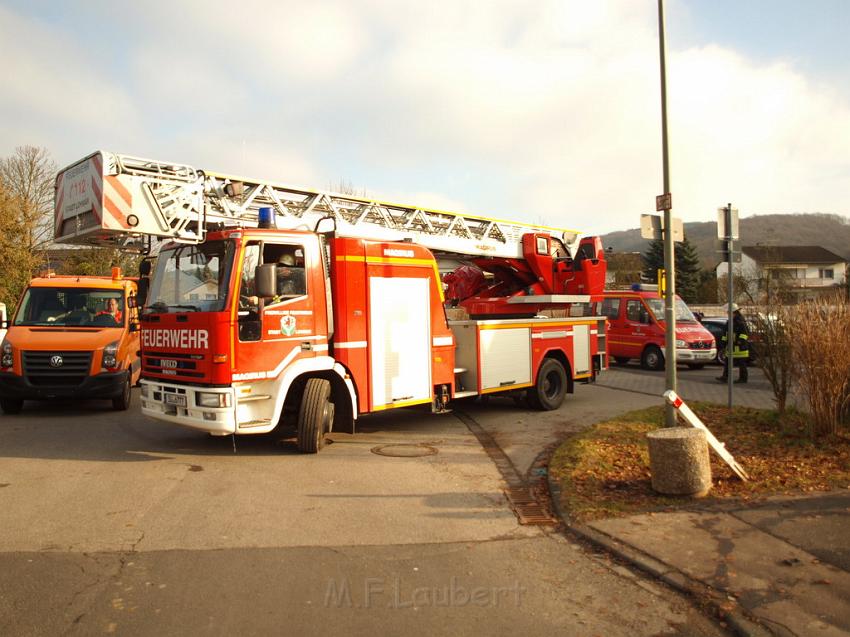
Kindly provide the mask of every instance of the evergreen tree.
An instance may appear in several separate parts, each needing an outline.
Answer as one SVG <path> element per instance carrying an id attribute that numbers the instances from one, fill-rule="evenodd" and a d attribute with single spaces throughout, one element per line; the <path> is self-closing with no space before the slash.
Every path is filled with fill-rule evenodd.
<path id="1" fill-rule="evenodd" d="M 700 274 L 701 270 L 699 254 L 685 235 L 684 241 L 677 245 L 675 254 L 676 272 L 676 291 L 686 303 L 694 303 L 698 297 L 701 279 Z"/>
<path id="2" fill-rule="evenodd" d="M 662 240 L 652 240 L 649 245 L 646 252 L 642 255 L 644 264 L 643 275 L 643 280 L 652 283 L 658 283 L 657 278 L 658 270 L 664 268 L 664 244 Z"/>
<path id="3" fill-rule="evenodd" d="M 684 241 L 678 243 L 675 247 L 676 285 L 676 292 L 687 302 L 694 302 L 697 298 L 700 285 L 700 261 L 698 252 L 685 236 Z M 646 282 L 658 283 L 657 271 L 664 268 L 664 242 L 660 240 L 652 240 L 643 256 L 644 266 L 643 277 Z"/>

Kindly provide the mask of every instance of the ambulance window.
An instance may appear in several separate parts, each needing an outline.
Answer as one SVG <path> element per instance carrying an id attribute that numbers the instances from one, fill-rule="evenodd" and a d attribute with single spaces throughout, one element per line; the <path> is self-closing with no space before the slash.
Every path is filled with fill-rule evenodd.
<path id="1" fill-rule="evenodd" d="M 627 301 L 626 314 L 629 321 L 641 323 L 649 323 L 648 313 L 644 309 L 640 300 L 631 300 Z"/>
<path id="2" fill-rule="evenodd" d="M 610 320 L 617 320 L 619 317 L 621 301 L 620 299 L 606 299 L 602 301 L 601 314 L 605 316 Z"/>

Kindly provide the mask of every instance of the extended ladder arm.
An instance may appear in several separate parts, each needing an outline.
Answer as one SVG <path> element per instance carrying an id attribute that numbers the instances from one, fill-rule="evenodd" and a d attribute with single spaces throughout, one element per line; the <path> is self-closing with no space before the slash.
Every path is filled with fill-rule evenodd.
<path id="1" fill-rule="evenodd" d="M 187 165 L 139 158 L 99 151 L 59 172 L 56 182 L 55 235 L 58 242 L 79 243 L 139 250 L 148 236 L 190 243 L 203 242 L 207 230 L 219 226 L 257 226 L 259 207 L 272 207 L 277 228 L 313 230 L 320 219 L 330 217 L 334 219 L 338 236 L 393 240 L 410 240 L 436 251 L 463 255 L 522 258 L 522 236 L 530 232 L 543 233 L 559 238 L 573 251 L 577 235 L 574 231 L 435 210 L 322 191 L 297 188 L 266 181 L 252 180 L 199 170 Z"/>

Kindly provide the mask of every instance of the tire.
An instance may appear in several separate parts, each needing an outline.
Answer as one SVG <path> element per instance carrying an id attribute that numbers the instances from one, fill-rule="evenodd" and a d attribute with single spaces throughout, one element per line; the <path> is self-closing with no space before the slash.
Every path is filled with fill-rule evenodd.
<path id="1" fill-rule="evenodd" d="M 534 408 L 545 411 L 549 411 L 557 409 L 561 406 L 567 393 L 568 381 L 566 372 L 562 364 L 554 358 L 547 358 L 543 362 L 538 372 L 536 385 L 528 390 L 528 398 L 530 403 Z"/>
<path id="2" fill-rule="evenodd" d="M 324 379 L 310 378 L 306 383 L 299 411 L 297 429 L 297 448 L 303 453 L 318 453 L 324 445 L 325 434 L 331 430 L 334 414 L 334 406 L 329 401 L 331 387 L 330 382 Z"/>
<path id="3" fill-rule="evenodd" d="M 627 364 L 630 359 L 631 358 L 619 356 L 615 356 L 614 359 L 616 363 L 617 364 L 621 366 Z"/>
<path id="4" fill-rule="evenodd" d="M 686 365 L 689 369 L 698 370 L 703 369 L 706 365 L 702 363 L 690 363 Z"/>
<path id="5" fill-rule="evenodd" d="M 641 358 L 641 366 L 645 369 L 653 371 L 659 371 L 664 369 L 664 356 L 660 349 L 654 345 L 648 345 L 643 351 Z"/>
<path id="6" fill-rule="evenodd" d="M 20 413 L 22 409 L 23 405 L 23 400 L 13 399 L 0 399 L 0 410 L 5 414 L 10 415 L 14 415 Z"/>
<path id="7" fill-rule="evenodd" d="M 726 354 L 725 350 L 718 350 L 716 358 L 716 362 L 722 366 L 725 366 L 726 358 Z"/>
<path id="8" fill-rule="evenodd" d="M 131 398 L 131 377 L 129 372 L 124 382 L 121 395 L 112 399 L 112 408 L 116 411 L 125 411 L 129 409 Z"/>

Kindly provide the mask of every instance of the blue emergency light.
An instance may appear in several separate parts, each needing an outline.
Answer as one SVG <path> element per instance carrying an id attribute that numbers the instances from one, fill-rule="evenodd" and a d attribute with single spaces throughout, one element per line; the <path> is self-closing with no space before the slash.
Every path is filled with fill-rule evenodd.
<path id="1" fill-rule="evenodd" d="M 270 207 L 260 207 L 258 210 L 258 228 L 265 229 L 274 228 L 274 218 L 273 209 Z"/>

